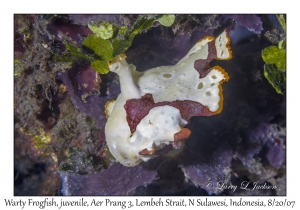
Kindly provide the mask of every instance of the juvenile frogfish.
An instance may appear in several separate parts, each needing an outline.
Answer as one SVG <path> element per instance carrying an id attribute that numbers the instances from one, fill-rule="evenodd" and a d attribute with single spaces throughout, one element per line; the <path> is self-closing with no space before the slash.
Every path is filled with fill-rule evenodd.
<path id="1" fill-rule="evenodd" d="M 110 64 L 110 71 L 117 73 L 120 79 L 121 93 L 115 101 L 108 102 L 106 106 L 106 111 L 108 119 L 105 128 L 106 140 L 110 151 L 117 161 L 126 166 L 134 166 L 143 161 L 147 161 L 156 156 L 156 151 L 161 149 L 171 143 L 175 148 L 181 140 L 188 138 L 191 132 L 188 128 L 184 128 L 192 116 L 208 116 L 217 114 L 221 112 L 223 104 L 222 83 L 229 80 L 229 75 L 219 66 L 209 67 L 209 63 L 214 59 L 225 60 L 231 59 L 232 55 L 231 50 L 229 45 L 230 41 L 226 31 L 225 31 L 217 37 L 207 36 L 197 42 L 181 60 L 175 66 L 163 66 L 151 69 L 144 72 L 137 72 L 135 66 L 127 63 L 124 57 L 120 57 L 116 62 Z"/>

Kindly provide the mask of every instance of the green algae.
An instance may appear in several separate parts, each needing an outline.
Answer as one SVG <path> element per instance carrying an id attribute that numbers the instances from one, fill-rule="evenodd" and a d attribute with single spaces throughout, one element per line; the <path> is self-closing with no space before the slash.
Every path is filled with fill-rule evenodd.
<path id="1" fill-rule="evenodd" d="M 115 57 L 125 52 L 131 45 L 135 36 L 140 33 L 150 28 L 156 20 L 153 18 L 139 17 L 131 30 L 123 26 L 119 28 L 117 36 L 113 38 L 113 26 L 110 24 L 103 25 L 99 27 L 95 25 L 89 25 L 89 27 L 94 33 L 88 36 L 83 40 L 82 45 L 87 48 L 93 51 L 97 56 L 96 60 L 92 57 L 86 57 L 82 56 L 79 50 L 75 48 L 67 48 L 67 50 L 71 51 L 71 54 L 77 57 L 86 59 L 90 60 L 92 67 L 101 74 L 105 74 L 109 72 L 108 62 L 114 61 L 114 57 Z M 70 60 L 67 56 L 66 60 Z"/>
<path id="2" fill-rule="evenodd" d="M 285 72 L 278 70 L 276 66 L 272 64 L 265 64 L 264 67 L 264 75 L 268 80 L 271 85 L 275 88 L 276 92 L 281 94 L 285 94 L 286 90 L 286 76 Z"/>
<path id="3" fill-rule="evenodd" d="M 88 56 L 82 52 L 80 48 L 72 44 L 65 41 L 64 44 L 66 48 L 72 55 L 77 57 L 80 58 L 84 59 L 88 59 Z"/>
<path id="4" fill-rule="evenodd" d="M 285 45 L 285 41 L 283 41 L 279 43 L 279 47 L 275 46 L 271 46 L 266 48 L 262 51 L 262 57 L 265 62 L 264 67 L 264 75 L 265 77 L 274 88 L 278 94 L 285 94 L 286 88 L 286 56 Z"/>
<path id="5" fill-rule="evenodd" d="M 108 61 L 113 61 L 113 57 L 112 54 L 113 50 L 111 42 L 109 40 L 105 40 L 95 34 L 92 34 L 88 36 L 83 40 L 82 45 L 92 50 L 93 50 L 94 53 L 102 59 Z"/>
<path id="6" fill-rule="evenodd" d="M 286 39 L 282 39 L 278 44 L 278 46 L 273 45 L 268 47 L 263 50 L 262 51 L 262 58 L 265 62 L 264 67 L 264 75 L 265 77 L 273 87 L 276 91 L 277 93 L 281 94 L 285 94 L 286 90 Z M 286 25 L 284 15 L 277 15 L 278 20 L 282 27 L 285 32 L 286 32 Z"/>
<path id="7" fill-rule="evenodd" d="M 124 26 L 120 27 L 120 28 L 118 32 L 119 35 L 124 35 L 126 31 L 126 27 Z"/>
<path id="8" fill-rule="evenodd" d="M 95 24 L 89 24 L 88 26 L 93 32 L 96 36 L 100 37 L 105 40 L 108 39 L 112 38 L 113 34 L 113 25 L 111 24 L 106 23 L 104 24 L 103 24 L 99 26 L 98 26 Z"/>
<path id="9" fill-rule="evenodd" d="M 140 17 L 140 19 L 139 17 L 134 25 L 133 29 L 127 29 L 125 32 L 123 28 L 122 36 L 124 34 L 125 39 L 118 39 L 118 37 L 112 40 L 113 50 L 113 56 L 116 56 L 121 54 L 125 52 L 131 45 L 135 36 L 140 33 L 149 29 L 153 24 L 156 20 L 157 19 L 152 18 Z"/>
<path id="10" fill-rule="evenodd" d="M 99 25 L 95 24 L 89 24 L 88 26 L 94 33 L 89 35 L 82 41 L 83 50 L 90 50 L 95 54 L 93 55 L 84 53 L 80 48 L 70 43 L 65 41 L 64 44 L 66 48 L 66 52 L 61 55 L 55 55 L 54 57 L 56 61 L 72 62 L 76 62 L 80 59 L 88 60 L 93 68 L 101 74 L 106 74 L 109 72 L 109 68 L 108 64 L 115 60 L 116 56 L 117 56 L 123 53 L 131 46 L 135 36 L 150 29 L 157 20 L 164 26 L 169 26 L 173 24 L 175 17 L 174 15 L 161 15 L 150 18 L 142 16 L 138 18 L 132 28 L 127 28 L 124 26 L 117 28 L 109 23 L 103 23 Z"/>
<path id="11" fill-rule="evenodd" d="M 91 62 L 91 66 L 97 71 L 101 74 L 107 74 L 109 72 L 109 68 L 107 62 L 108 61 L 102 60 L 95 60 Z"/>
<path id="12" fill-rule="evenodd" d="M 285 20 L 284 15 L 280 14 L 281 15 L 277 15 L 278 20 L 284 30 L 285 32 L 286 30 L 286 24 Z"/>
<path id="13" fill-rule="evenodd" d="M 78 60 L 79 59 L 83 59 L 88 60 L 90 59 L 89 56 L 84 53 L 83 53 L 81 49 L 75 45 L 66 41 L 64 41 L 64 47 L 65 45 L 67 51 L 60 55 L 56 54 L 54 56 L 55 61 L 60 62 L 60 61 L 67 62 L 73 62 Z"/>
<path id="14" fill-rule="evenodd" d="M 285 71 L 286 69 L 286 51 L 277 47 L 278 46 L 270 46 L 266 48 L 262 51 L 262 57 L 265 63 L 269 64 L 273 64 L 279 69 L 282 71 Z"/>
<path id="15" fill-rule="evenodd" d="M 286 50 L 286 40 L 281 40 L 278 44 L 278 48 L 284 50 Z"/>
<path id="16" fill-rule="evenodd" d="M 168 27 L 169 27 L 174 23 L 175 19 L 175 15 L 169 14 L 165 15 L 163 15 L 158 18 L 158 22 L 159 21 L 161 25 Z"/>

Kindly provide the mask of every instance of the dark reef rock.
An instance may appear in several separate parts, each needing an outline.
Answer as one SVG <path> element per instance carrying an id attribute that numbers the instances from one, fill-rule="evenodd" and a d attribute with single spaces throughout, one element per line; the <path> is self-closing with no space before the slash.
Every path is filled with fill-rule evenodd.
<path id="1" fill-rule="evenodd" d="M 67 173 L 61 172 L 62 184 L 62 191 L 63 195 L 129 195 L 133 195 L 137 187 L 141 185 L 145 185 L 153 180 L 156 176 L 158 167 L 159 167 L 161 160 L 160 158 L 156 158 L 146 163 L 143 163 L 134 167 L 128 167 L 124 166 L 119 163 L 113 164 L 109 169 L 103 170 L 100 173 L 88 175 L 81 175 L 74 173 Z"/>
<path id="2" fill-rule="evenodd" d="M 245 14 L 243 15 L 228 15 L 228 17 L 230 17 L 234 19 L 239 25 L 244 27 L 248 29 L 248 30 L 257 34 L 260 34 L 263 29 L 263 25 L 261 19 L 257 15 Z"/>
<path id="3" fill-rule="evenodd" d="M 100 21 L 110 22 L 111 23 L 118 26 L 122 26 L 131 27 L 134 23 L 138 16 L 139 15 L 133 15 L 105 14 L 96 14 L 92 15 L 88 14 L 72 14 L 74 15 L 69 15 L 70 19 L 76 24 L 84 25 L 85 26 L 91 23 L 96 23 Z"/>
<path id="4" fill-rule="evenodd" d="M 100 79 L 98 73 L 89 66 L 87 65 L 76 64 L 70 69 L 66 70 L 66 72 L 59 72 L 58 76 L 64 83 L 71 97 L 73 103 L 77 109 L 93 118 L 95 120 L 97 128 L 103 130 L 106 120 L 104 109 L 106 103 L 110 100 L 116 99 L 116 98 L 120 92 L 119 84 L 117 75 L 113 73 L 109 73 L 106 75 L 102 75 Z"/>

